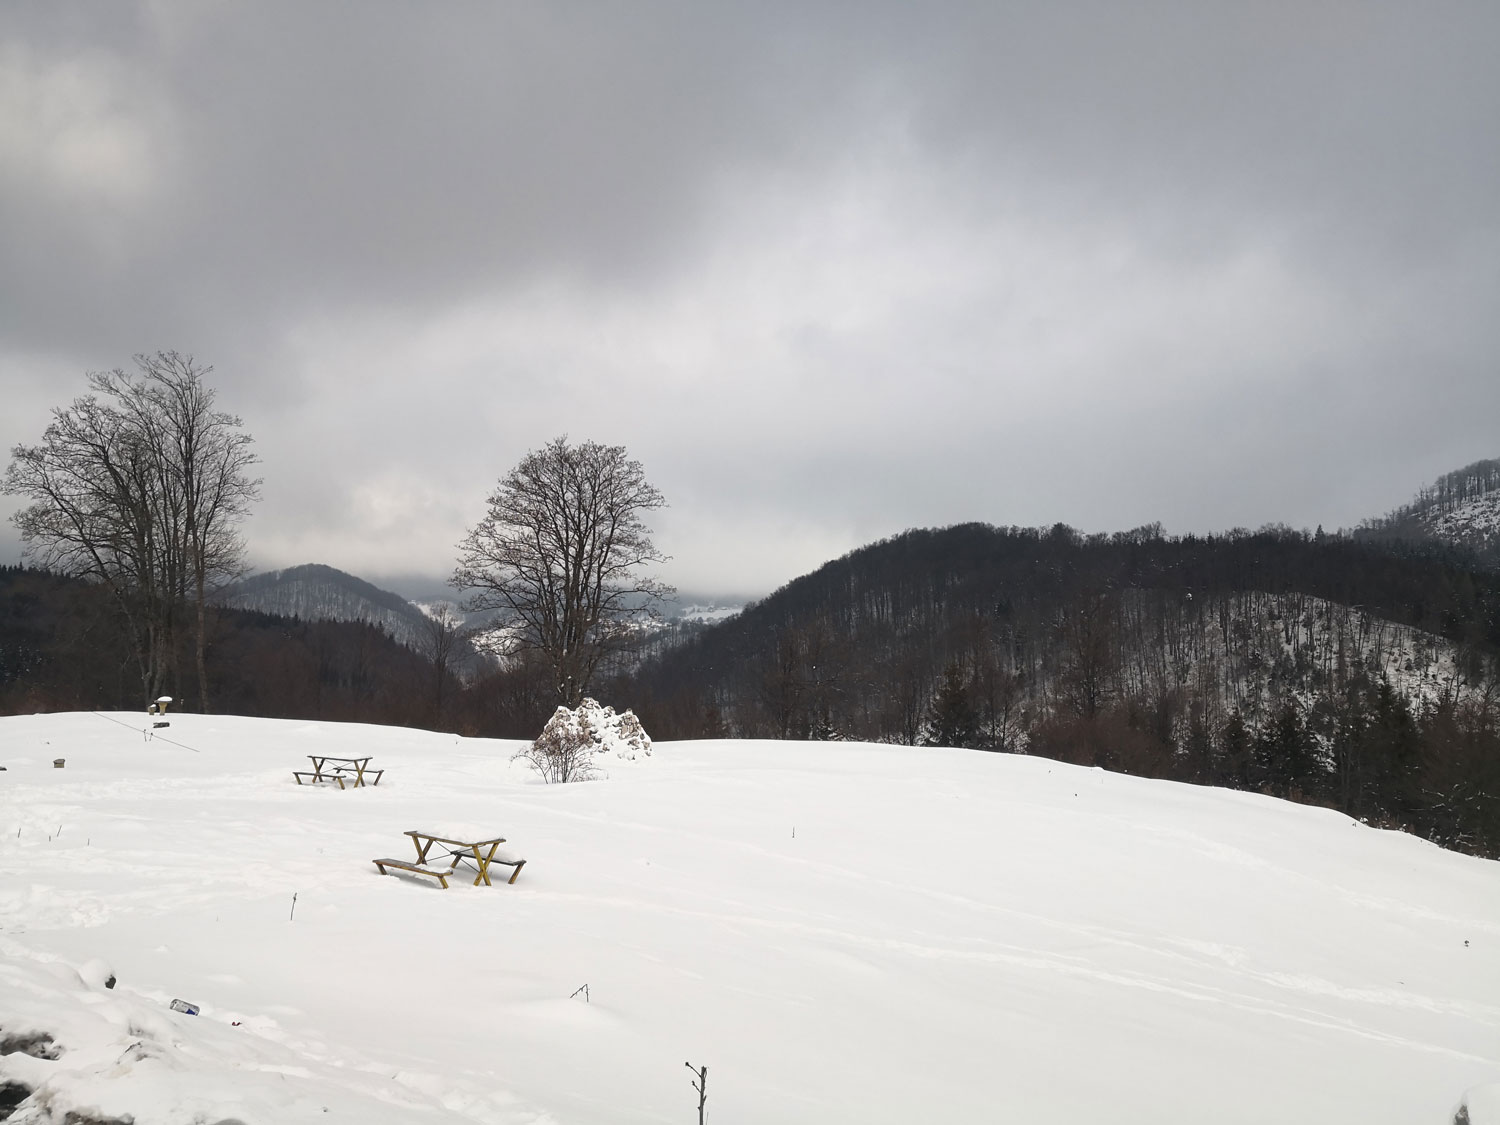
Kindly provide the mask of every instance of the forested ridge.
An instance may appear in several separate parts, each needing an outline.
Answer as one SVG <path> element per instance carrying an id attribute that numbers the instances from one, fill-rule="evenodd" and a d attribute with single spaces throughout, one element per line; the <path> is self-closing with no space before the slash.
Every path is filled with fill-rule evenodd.
<path id="1" fill-rule="evenodd" d="M 1086 538 L 1068 528 L 1022 529 L 969 524 L 936 530 L 914 530 L 853 552 L 794 581 L 727 622 L 698 632 L 679 646 L 665 650 L 640 671 L 640 681 L 658 688 L 689 684 L 733 695 L 737 676 L 786 660 L 790 649 L 855 641 L 858 653 L 831 647 L 840 664 L 878 669 L 881 657 L 904 653 L 913 672 L 935 682 L 949 661 L 969 662 L 977 653 L 1030 673 L 1040 673 L 1095 634 L 1108 631 L 1111 650 L 1123 652 L 1123 641 L 1155 635 L 1166 645 L 1186 624 L 1222 628 L 1248 600 L 1271 595 L 1313 598 L 1355 609 L 1367 623 L 1380 619 L 1434 634 L 1460 646 L 1467 672 L 1477 678 L 1500 647 L 1500 575 L 1470 566 L 1463 552 L 1396 551 L 1341 536 L 1314 536 L 1286 529 L 1205 537 L 1165 537 L 1155 529 Z"/>
<path id="2" fill-rule="evenodd" d="M 458 687 L 450 674 L 442 692 L 436 688 L 431 660 L 394 640 L 378 623 L 304 619 L 215 607 L 208 615 L 209 641 L 205 665 L 219 712 L 262 716 L 427 725 L 440 717 L 433 704 Z M 98 585 L 34 569 L 0 565 L 0 713 L 101 709 L 138 710 L 145 707 L 127 628 L 107 591 Z M 190 661 L 170 661 L 164 689 L 178 708 L 201 710 L 197 667 Z"/>
<path id="3" fill-rule="evenodd" d="M 1433 484 L 1421 490 L 1413 500 L 1381 518 L 1366 521 L 1354 534 L 1360 538 L 1399 543 L 1408 550 L 1437 549 L 1454 546 L 1473 553 L 1480 567 L 1500 568 L 1500 458 L 1476 462 L 1438 478 Z"/>
<path id="4" fill-rule="evenodd" d="M 557 705 L 545 670 L 535 660 L 516 659 L 503 666 L 476 660 L 469 639 L 451 616 L 429 617 L 427 631 L 413 630 L 396 640 L 385 619 L 345 620 L 313 619 L 211 605 L 206 618 L 208 642 L 204 667 L 215 710 L 240 715 L 401 725 L 502 738 L 533 738 Z M 72 710 L 145 710 L 129 624 L 104 586 L 34 568 L 0 565 L 0 714 Z M 167 659 L 164 687 L 177 709 L 202 710 L 203 692 L 194 660 Z M 186 655 L 188 638 L 177 639 Z"/>
<path id="5" fill-rule="evenodd" d="M 1383 518 L 1369 521 L 1366 526 L 1370 528 L 1398 528 L 1428 515 L 1450 513 L 1474 501 L 1500 492 L 1500 459 L 1485 459 L 1440 476 L 1431 486 L 1423 488 L 1414 499 Z"/>
<path id="6" fill-rule="evenodd" d="M 405 598 L 332 567 L 320 564 L 304 565 L 256 574 L 234 583 L 218 593 L 214 599 L 217 605 L 306 620 L 366 620 L 379 625 L 402 643 L 416 645 L 425 631 L 422 611 Z"/>
<path id="7" fill-rule="evenodd" d="M 1253 789 L 1331 804 L 1357 816 L 1406 825 L 1444 842 L 1493 850 L 1500 841 L 1500 745 L 1496 659 L 1500 649 L 1500 576 L 1473 565 L 1472 555 L 1279 529 L 1206 537 L 1166 537 L 1157 528 L 1086 538 L 1068 528 L 1022 529 L 971 524 L 937 530 L 914 530 L 851 553 L 793 582 L 736 617 L 654 655 L 613 693 L 631 699 L 657 737 L 846 738 L 1027 752 L 1137 773 Z"/>

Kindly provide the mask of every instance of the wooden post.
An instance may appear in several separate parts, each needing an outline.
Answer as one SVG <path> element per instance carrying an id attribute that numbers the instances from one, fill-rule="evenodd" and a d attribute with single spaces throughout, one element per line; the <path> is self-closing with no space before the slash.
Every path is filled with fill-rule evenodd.
<path id="1" fill-rule="evenodd" d="M 696 1076 L 697 1080 L 693 1082 L 693 1087 L 699 1093 L 698 1112 L 698 1119 L 699 1125 L 704 1125 L 705 1119 L 706 1085 L 707 1065 L 695 1069 L 689 1061 L 685 1066 Z"/>

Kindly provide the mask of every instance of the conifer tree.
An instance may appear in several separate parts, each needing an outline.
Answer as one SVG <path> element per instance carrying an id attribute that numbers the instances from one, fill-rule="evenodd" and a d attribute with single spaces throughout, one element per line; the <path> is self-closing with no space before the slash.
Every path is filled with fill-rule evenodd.
<path id="1" fill-rule="evenodd" d="M 950 662 L 945 669 L 944 680 L 934 701 L 924 741 L 928 746 L 967 747 L 978 747 L 979 723 L 971 698 L 968 685 L 961 669 L 956 662 Z"/>

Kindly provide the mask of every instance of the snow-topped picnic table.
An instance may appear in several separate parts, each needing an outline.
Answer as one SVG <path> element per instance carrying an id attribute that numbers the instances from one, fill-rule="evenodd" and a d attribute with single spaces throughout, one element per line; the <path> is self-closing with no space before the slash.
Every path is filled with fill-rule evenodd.
<path id="1" fill-rule="evenodd" d="M 307 755 L 314 766 L 312 771 L 293 771 L 299 785 L 303 784 L 303 778 L 309 778 L 308 784 L 323 782 L 337 782 L 340 788 L 365 786 L 367 777 L 372 779 L 367 784 L 378 785 L 384 770 L 371 770 L 367 767 L 372 757 L 345 758 L 322 755 Z"/>
<path id="2" fill-rule="evenodd" d="M 433 877 L 446 889 L 448 877 L 456 871 L 460 863 L 471 863 L 478 871 L 473 884 L 491 886 L 489 867 L 493 864 L 512 867 L 513 871 L 507 883 L 513 884 L 527 860 L 499 848 L 506 841 L 504 837 L 476 839 L 479 833 L 464 830 L 441 832 L 408 829 L 404 834 L 411 838 L 416 850 L 416 861 L 385 858 L 372 860 L 383 874 L 388 874 L 387 867 Z"/>

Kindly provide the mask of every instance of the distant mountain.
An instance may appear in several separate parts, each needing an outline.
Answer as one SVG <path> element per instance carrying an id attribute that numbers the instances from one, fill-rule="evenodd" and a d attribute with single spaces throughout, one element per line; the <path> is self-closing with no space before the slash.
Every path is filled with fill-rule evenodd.
<path id="1" fill-rule="evenodd" d="M 217 600 L 222 606 L 311 621 L 366 622 L 380 627 L 396 641 L 419 652 L 426 652 L 431 639 L 430 615 L 445 607 L 458 613 L 471 626 L 482 626 L 488 615 L 467 615 L 458 609 L 457 601 L 441 598 L 437 584 L 408 578 L 404 583 L 411 591 L 420 588 L 422 596 L 410 599 L 322 563 L 259 573 L 226 588 Z M 733 617 L 743 609 L 744 598 L 696 595 L 662 603 L 662 626 L 649 631 L 648 651 L 660 651 L 679 642 L 695 630 Z M 471 643 L 465 639 L 459 645 L 458 667 L 472 671 L 478 658 Z"/>
<path id="2" fill-rule="evenodd" d="M 1432 485 L 1421 490 L 1414 500 L 1385 516 L 1367 522 L 1355 533 L 1359 537 L 1380 541 L 1447 546 L 1474 553 L 1481 565 L 1500 570 L 1500 458 L 1476 462 L 1442 477 Z"/>
<path id="3" fill-rule="evenodd" d="M 307 564 L 256 574 L 224 589 L 217 600 L 221 605 L 310 621 L 320 620 L 366 622 L 379 626 L 399 642 L 419 650 L 426 635 L 426 616 L 422 609 L 398 595 L 379 588 L 355 576 L 323 564 Z"/>
<path id="4" fill-rule="evenodd" d="M 720 621 L 741 611 L 745 605 L 764 594 L 751 595 L 739 592 L 688 590 L 679 589 L 675 595 L 657 604 L 662 620 L 667 623 L 706 624 Z M 463 602 L 465 595 L 456 591 L 441 577 L 418 574 L 396 574 L 375 577 L 374 581 L 386 591 L 395 593 L 418 607 L 428 611 L 440 604 L 455 607 Z M 471 623 L 477 624 L 488 615 L 471 615 Z"/>

